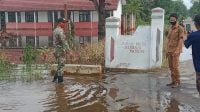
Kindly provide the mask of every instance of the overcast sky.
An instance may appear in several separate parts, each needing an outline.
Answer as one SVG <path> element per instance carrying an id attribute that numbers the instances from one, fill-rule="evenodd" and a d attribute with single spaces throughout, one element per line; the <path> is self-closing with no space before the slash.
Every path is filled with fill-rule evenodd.
<path id="1" fill-rule="evenodd" d="M 183 0 L 188 9 L 192 6 L 191 1 L 192 0 Z"/>

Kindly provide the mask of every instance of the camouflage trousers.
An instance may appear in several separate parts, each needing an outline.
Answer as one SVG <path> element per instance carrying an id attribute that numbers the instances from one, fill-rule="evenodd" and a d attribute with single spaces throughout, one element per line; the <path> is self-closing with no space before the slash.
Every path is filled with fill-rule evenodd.
<path id="1" fill-rule="evenodd" d="M 171 73 L 171 78 L 173 83 L 180 83 L 180 79 L 179 64 L 179 58 L 180 54 L 175 56 L 172 55 L 172 53 L 168 53 L 168 60 L 169 66 Z"/>
<path id="2" fill-rule="evenodd" d="M 59 47 L 58 47 L 56 48 L 55 49 L 54 56 L 55 56 L 57 67 L 57 71 L 56 71 L 58 76 L 63 76 L 65 63 L 66 63 L 66 57 L 64 49 L 63 49 Z"/>
<path id="3" fill-rule="evenodd" d="M 200 93 L 200 73 L 196 73 L 196 87 L 199 93 Z"/>

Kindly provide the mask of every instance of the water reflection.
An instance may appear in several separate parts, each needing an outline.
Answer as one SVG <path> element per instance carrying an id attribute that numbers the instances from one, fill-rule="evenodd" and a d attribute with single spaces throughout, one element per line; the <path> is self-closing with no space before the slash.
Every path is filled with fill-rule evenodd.
<path id="1" fill-rule="evenodd" d="M 53 112 L 51 111 L 60 112 L 195 112 L 191 105 L 181 103 L 173 97 L 173 94 L 167 90 L 163 90 L 160 86 L 162 85 L 161 80 L 157 77 L 146 74 L 122 74 L 112 75 L 108 74 L 105 79 L 88 76 L 68 76 L 63 79 L 65 80 L 64 84 L 57 84 L 51 82 L 52 77 L 48 76 L 43 80 L 34 81 L 30 82 L 24 82 L 18 81 L 14 82 L 10 82 L 0 81 L 0 112 L 7 112 L 8 110 L 12 112 L 40 112 L 38 111 L 47 112 Z"/>

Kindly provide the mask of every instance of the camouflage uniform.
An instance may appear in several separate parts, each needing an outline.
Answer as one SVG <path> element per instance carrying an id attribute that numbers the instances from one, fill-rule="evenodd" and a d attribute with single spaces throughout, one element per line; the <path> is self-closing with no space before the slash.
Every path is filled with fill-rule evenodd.
<path id="1" fill-rule="evenodd" d="M 54 30 L 53 34 L 54 42 L 54 54 L 56 61 L 57 65 L 58 64 L 56 73 L 54 77 L 54 81 L 58 80 L 57 79 L 57 77 L 59 82 L 59 77 L 61 77 L 61 78 L 60 82 L 64 81 L 63 80 L 62 76 L 63 77 L 64 68 L 66 61 L 66 50 L 70 49 L 69 48 L 69 46 L 67 42 L 66 37 L 64 33 L 64 30 L 60 27 L 59 26 Z"/>

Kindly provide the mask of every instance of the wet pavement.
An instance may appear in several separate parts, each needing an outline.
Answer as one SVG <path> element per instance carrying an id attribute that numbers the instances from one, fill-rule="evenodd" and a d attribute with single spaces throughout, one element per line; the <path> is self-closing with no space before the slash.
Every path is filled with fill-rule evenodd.
<path id="1" fill-rule="evenodd" d="M 53 76 L 44 75 L 42 80 L 34 80 L 34 78 L 29 78 L 15 77 L 14 80 L 4 80 L 0 81 L 0 112 L 200 112 L 200 99 L 197 92 L 195 82 L 195 74 L 192 63 L 191 58 L 191 51 L 184 49 L 184 52 L 181 56 L 181 64 L 180 68 L 181 74 L 181 87 L 173 89 L 164 85 L 170 82 L 169 73 L 170 72 L 164 73 L 108 73 L 103 76 L 96 77 L 88 76 L 70 76 L 64 77 L 64 84 L 59 84 L 51 82 Z M 44 71 L 42 74 L 46 74 Z M 17 72 L 13 73 L 16 74 Z"/>
<path id="2" fill-rule="evenodd" d="M 8 80 L 0 81 L 0 112 L 200 112 L 200 99 L 198 96 L 195 84 L 195 76 L 191 60 L 186 62 L 181 62 L 181 73 L 182 87 L 174 89 L 165 86 L 170 80 L 168 76 L 170 74 L 168 73 L 161 74 L 157 73 L 148 73 L 144 74 L 134 73 L 130 74 L 124 73 L 106 73 L 104 77 L 81 76 L 68 76 L 64 78 L 64 83 L 62 84 L 51 83 L 52 77 L 45 74 L 44 79 L 40 80 L 30 80 L 26 81 L 18 80 Z"/>

